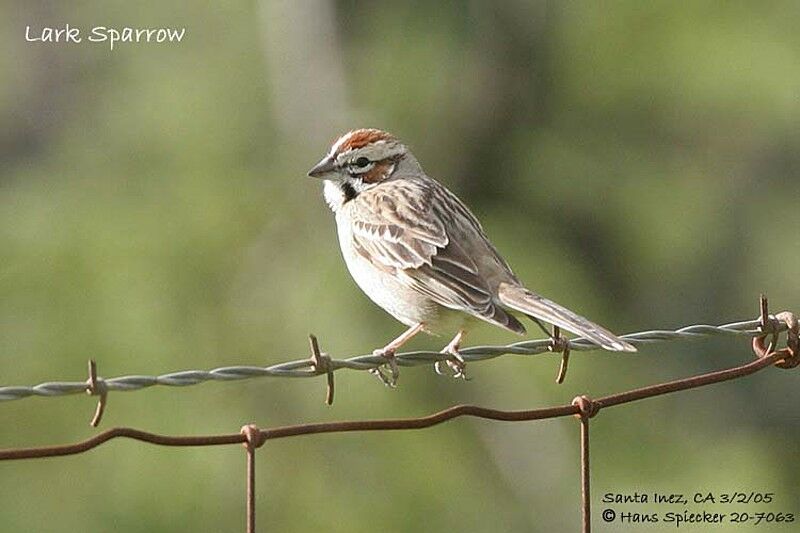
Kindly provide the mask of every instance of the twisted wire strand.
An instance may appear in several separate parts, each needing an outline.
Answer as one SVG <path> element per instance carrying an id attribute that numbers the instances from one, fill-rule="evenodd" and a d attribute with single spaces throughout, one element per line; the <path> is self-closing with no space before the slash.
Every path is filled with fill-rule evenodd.
<path id="1" fill-rule="evenodd" d="M 105 379 L 98 377 L 97 382 L 107 391 L 134 391 L 158 385 L 174 387 L 190 386 L 209 381 L 233 381 L 264 377 L 312 377 L 327 373 L 326 369 L 316 368 L 311 359 L 301 359 L 264 367 L 240 365 L 216 368 L 211 370 L 189 370 L 173 372 L 157 376 L 143 375 L 130 375 Z M 760 320 L 750 320 L 714 326 L 701 324 L 688 326 L 675 330 L 652 330 L 628 334 L 620 336 L 635 346 L 664 342 L 697 339 L 713 336 L 733 336 L 754 337 L 760 334 Z M 531 356 L 549 352 L 552 342 L 549 338 L 523 341 L 501 346 L 477 346 L 460 349 L 460 353 L 466 363 L 483 361 L 510 354 Z M 11 401 L 33 396 L 51 397 L 86 393 L 87 382 L 60 382 L 44 382 L 33 386 L 12 386 L 0 387 L 0 401 Z M 369 354 L 343 359 L 331 359 L 328 364 L 331 371 L 343 369 L 366 370 L 378 367 L 386 362 L 383 357 Z M 450 355 L 429 351 L 415 351 L 396 354 L 396 361 L 399 366 L 410 367 L 433 363 L 447 359 Z M 572 351 L 588 351 L 601 349 L 599 346 L 583 338 L 569 339 L 569 346 Z M 786 324 L 778 322 L 775 326 L 777 332 L 787 331 Z"/>

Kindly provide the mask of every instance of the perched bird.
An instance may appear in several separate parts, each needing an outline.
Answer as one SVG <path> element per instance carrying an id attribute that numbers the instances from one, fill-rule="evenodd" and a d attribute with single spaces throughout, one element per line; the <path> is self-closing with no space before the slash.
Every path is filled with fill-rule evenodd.
<path id="1" fill-rule="evenodd" d="M 391 370 L 390 377 L 377 368 L 376 373 L 386 384 L 395 385 L 398 375 L 394 354 L 401 346 L 421 331 L 434 334 L 456 333 L 442 352 L 451 355 L 447 362 L 457 376 L 464 377 L 464 363 L 458 352 L 467 328 L 479 319 L 520 334 L 526 330 L 512 312 L 524 314 L 541 325 L 541 320 L 582 336 L 608 350 L 632 352 L 634 347 L 600 326 L 525 287 L 489 240 L 475 216 L 453 193 L 425 173 L 410 150 L 391 134 L 377 129 L 358 129 L 344 134 L 336 140 L 322 160 L 309 171 L 307 175 L 324 180 L 324 196 L 335 216 L 342 255 L 353 278 L 370 299 L 409 328 L 374 354 L 385 357 Z"/>

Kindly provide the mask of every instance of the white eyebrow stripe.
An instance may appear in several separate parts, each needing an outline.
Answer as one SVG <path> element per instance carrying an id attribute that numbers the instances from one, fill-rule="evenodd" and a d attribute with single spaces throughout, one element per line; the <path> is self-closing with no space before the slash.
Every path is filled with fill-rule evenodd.
<path id="1" fill-rule="evenodd" d="M 336 160 L 338 161 L 342 161 L 348 157 L 354 150 L 353 149 L 349 149 L 345 151 L 336 156 Z"/>
<path id="2" fill-rule="evenodd" d="M 333 156 L 338 150 L 357 130 L 353 130 L 346 133 L 339 138 L 333 145 L 329 153 L 330 156 Z"/>
<path id="3" fill-rule="evenodd" d="M 336 160 L 339 164 L 343 164 L 350 160 L 355 160 L 359 157 L 366 157 L 371 161 L 380 161 L 400 155 L 405 152 L 404 146 L 398 143 L 388 144 L 384 141 L 379 141 L 360 148 L 354 149 L 349 149 L 336 156 Z"/>

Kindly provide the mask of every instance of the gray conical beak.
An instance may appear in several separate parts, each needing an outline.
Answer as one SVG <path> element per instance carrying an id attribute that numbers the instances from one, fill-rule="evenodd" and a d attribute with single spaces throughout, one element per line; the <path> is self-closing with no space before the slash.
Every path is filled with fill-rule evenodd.
<path id="1" fill-rule="evenodd" d="M 326 156 L 318 163 L 312 168 L 308 172 L 308 176 L 319 178 L 324 177 L 335 170 L 335 162 L 330 156 Z"/>

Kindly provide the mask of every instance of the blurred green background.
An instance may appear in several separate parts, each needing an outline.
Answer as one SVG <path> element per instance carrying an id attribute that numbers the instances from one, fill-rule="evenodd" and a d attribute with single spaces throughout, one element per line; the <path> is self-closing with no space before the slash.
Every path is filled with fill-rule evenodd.
<path id="1" fill-rule="evenodd" d="M 117 2 L 4 2 L 0 11 L 0 385 L 85 379 L 86 359 L 93 357 L 105 377 L 241 364 L 271 364 L 305 356 L 310 330 L 334 357 L 369 353 L 403 328 L 360 293 L 344 267 L 319 182 L 304 176 L 340 132 L 371 125 L 392 131 L 411 146 L 426 170 L 471 204 L 494 242 L 528 286 L 620 332 L 753 318 L 759 291 L 770 295 L 773 310 L 799 309 L 798 182 L 800 171 L 800 5 L 796 2 L 397 2 L 313 1 L 197 3 Z M 268 531 L 577 531 L 579 524 L 578 426 L 572 419 L 523 424 L 462 420 L 422 432 L 326 435 L 269 442 L 258 454 L 258 522 Z M 403 370 L 398 390 L 388 390 L 364 372 L 339 372 L 335 405 L 323 405 L 323 380 L 271 379 L 111 394 L 103 428 L 122 425 L 171 434 L 231 433 L 250 421 L 263 427 L 316 421 L 423 415 L 459 402 L 512 410 L 565 403 L 581 392 L 596 396 L 740 363 L 752 358 L 746 341 L 724 339 L 644 348 L 637 355 L 575 354 L 566 384 L 554 385 L 557 357 L 507 357 L 471 366 L 470 383 L 437 377 L 427 366 Z M 800 513 L 796 492 L 800 466 L 788 456 L 800 435 L 798 373 L 768 370 L 756 377 L 607 410 L 593 421 L 593 480 L 596 526 L 606 532 L 632 529 L 599 522 L 603 492 L 759 490 L 777 493 L 773 506 L 714 509 Z M 237 447 L 174 450 L 116 440 L 83 456 L 0 464 L 0 530 L 5 531 L 240 531 L 244 524 L 244 453 Z M 93 399 L 80 395 L 57 399 L 37 398 L 0 404 L 0 447 L 64 443 L 89 437 Z M 25 42 L 25 27 L 62 26 L 187 27 L 181 44 L 50 44 Z M 488 326 L 469 336 L 469 343 L 511 343 L 516 337 Z M 436 349 L 446 339 L 420 338 L 411 347 Z M 617 506 L 618 510 L 667 512 L 669 507 Z M 794 527 L 761 525 L 757 531 L 789 531 Z"/>

